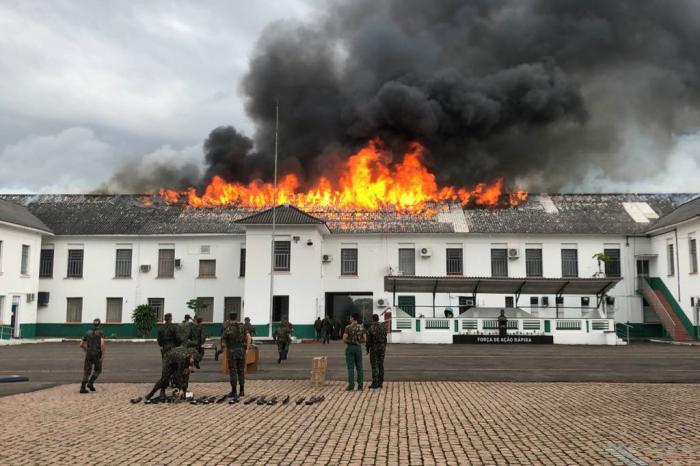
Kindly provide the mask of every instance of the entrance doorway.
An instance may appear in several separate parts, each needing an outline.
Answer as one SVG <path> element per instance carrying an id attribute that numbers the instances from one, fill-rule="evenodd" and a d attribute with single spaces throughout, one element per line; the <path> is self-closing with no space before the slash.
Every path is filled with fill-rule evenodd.
<path id="1" fill-rule="evenodd" d="M 10 325 L 12 329 L 14 338 L 19 338 L 19 333 L 20 329 L 19 322 L 19 318 L 20 296 L 13 296 L 11 306 L 11 314 Z"/>
<path id="2" fill-rule="evenodd" d="M 637 291 L 641 293 L 644 287 L 644 281 L 648 279 L 649 273 L 650 268 L 648 259 L 639 259 L 636 261 L 637 275 Z"/>
<path id="3" fill-rule="evenodd" d="M 374 308 L 373 297 L 373 293 L 369 292 L 355 292 L 351 293 L 345 292 L 333 292 L 331 293 L 326 293 L 325 304 L 326 314 L 330 317 L 339 322 L 343 326 L 347 325 L 349 317 L 352 313 L 359 313 L 363 323 L 370 323 Z"/>

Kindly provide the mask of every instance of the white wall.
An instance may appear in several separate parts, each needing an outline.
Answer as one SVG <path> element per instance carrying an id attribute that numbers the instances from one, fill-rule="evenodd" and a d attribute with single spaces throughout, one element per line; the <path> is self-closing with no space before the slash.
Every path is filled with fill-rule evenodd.
<path id="1" fill-rule="evenodd" d="M 0 259 L 0 295 L 2 303 L 0 310 L 0 325 L 9 325 L 11 320 L 11 309 L 13 298 L 19 297 L 19 311 L 17 324 L 26 323 L 34 323 L 36 319 L 37 307 L 36 297 L 38 290 L 39 261 L 42 233 L 34 230 L 4 223 L 0 223 L 0 240 L 3 244 Z M 21 274 L 22 245 L 30 246 L 28 269 L 27 274 Z M 27 295 L 34 294 L 34 300 L 29 301 Z"/>

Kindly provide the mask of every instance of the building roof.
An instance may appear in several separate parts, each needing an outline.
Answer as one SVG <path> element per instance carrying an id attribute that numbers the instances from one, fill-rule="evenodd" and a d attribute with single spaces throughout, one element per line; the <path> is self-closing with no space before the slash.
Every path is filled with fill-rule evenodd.
<path id="1" fill-rule="evenodd" d="M 49 233 L 51 233 L 51 229 L 25 207 L 19 204 L 5 200 L 0 199 L 0 222 L 3 222 L 34 229 Z"/>
<path id="2" fill-rule="evenodd" d="M 700 217 L 700 196 L 679 206 L 674 210 L 658 219 L 658 221 L 654 223 L 653 227 L 647 231 L 650 232 L 663 231 L 664 229 L 685 221 L 695 218 Z"/>
<path id="3" fill-rule="evenodd" d="M 285 204 L 274 208 L 274 215 L 275 223 L 279 225 L 323 225 L 325 222 L 293 206 Z M 272 208 L 256 213 L 238 220 L 237 223 L 243 225 L 272 225 L 273 221 L 273 209 Z"/>

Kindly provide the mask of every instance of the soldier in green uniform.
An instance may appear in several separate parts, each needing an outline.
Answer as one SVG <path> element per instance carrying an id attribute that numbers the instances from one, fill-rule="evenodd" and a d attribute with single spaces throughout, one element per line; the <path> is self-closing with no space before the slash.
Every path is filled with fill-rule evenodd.
<path id="1" fill-rule="evenodd" d="M 164 315 L 164 324 L 159 327 L 157 338 L 158 343 L 161 348 L 161 354 L 163 360 L 168 352 L 180 344 L 177 325 L 172 323 L 172 315 L 168 313 Z"/>
<path id="2" fill-rule="evenodd" d="M 194 323 L 193 323 L 189 314 L 185 314 L 183 322 L 179 323 L 179 337 L 181 344 L 186 345 L 188 341 L 193 341 L 193 327 Z"/>
<path id="3" fill-rule="evenodd" d="M 326 314 L 321 322 L 321 340 L 322 344 L 328 344 L 333 330 L 333 326 L 332 322 Z"/>
<path id="4" fill-rule="evenodd" d="M 199 354 L 195 348 L 188 348 L 183 346 L 179 346 L 167 353 L 162 365 L 162 374 L 160 380 L 156 383 L 151 391 L 145 397 L 146 400 L 150 400 L 156 391 L 160 390 L 160 397 L 163 401 L 166 397 L 165 390 L 173 379 L 174 385 L 179 391 L 180 398 L 184 398 L 186 393 L 190 374 L 192 371 L 192 366 L 198 362 Z"/>
<path id="5" fill-rule="evenodd" d="M 252 336 L 256 335 L 256 331 L 254 326 L 252 325 L 249 317 L 244 318 L 244 326 L 246 330 L 251 337 L 252 339 Z"/>
<path id="6" fill-rule="evenodd" d="M 371 367 L 372 371 L 372 383 L 369 388 L 373 389 L 382 387 L 384 375 L 384 360 L 387 341 L 387 336 L 384 324 L 379 322 L 379 316 L 375 313 L 372 317 L 372 321 L 367 330 L 367 339 L 366 348 L 367 352 L 370 356 Z"/>
<path id="7" fill-rule="evenodd" d="M 204 334 L 203 326 L 202 323 L 204 318 L 197 316 L 194 323 L 192 325 L 192 341 L 191 345 L 196 348 L 200 355 L 200 361 L 204 353 L 203 346 L 204 341 L 205 342 L 206 338 Z"/>
<path id="8" fill-rule="evenodd" d="M 222 335 L 222 348 L 226 351 L 226 355 L 228 362 L 231 391 L 228 397 L 235 398 L 245 395 L 244 389 L 245 381 L 245 353 L 251 342 L 251 337 L 246 331 L 244 325 L 239 322 L 237 314 L 231 314 L 231 318 Z M 237 383 L 240 389 L 237 394 Z"/>
<path id="9" fill-rule="evenodd" d="M 283 360 L 287 359 L 291 337 L 293 331 L 293 327 L 291 323 L 286 319 L 282 319 L 276 330 L 276 334 L 275 338 L 278 350 L 279 355 L 278 360 L 278 365 Z"/>
<path id="10" fill-rule="evenodd" d="M 92 329 L 88 330 L 81 340 L 80 347 L 85 353 L 84 368 L 83 378 L 81 384 L 80 393 L 88 393 L 87 387 L 91 391 L 96 391 L 94 383 L 102 370 L 102 360 L 104 355 L 105 343 L 103 334 L 100 328 L 101 323 L 100 319 L 94 319 Z"/>
<path id="11" fill-rule="evenodd" d="M 346 326 L 343 335 L 343 340 L 346 344 L 346 362 L 348 373 L 348 382 L 347 391 L 352 391 L 354 388 L 354 373 L 356 368 L 358 381 L 357 390 L 362 390 L 363 386 L 363 370 L 361 344 L 366 341 L 365 331 L 364 327 L 359 323 L 360 318 L 357 313 L 353 313 L 350 317 L 350 324 Z"/>

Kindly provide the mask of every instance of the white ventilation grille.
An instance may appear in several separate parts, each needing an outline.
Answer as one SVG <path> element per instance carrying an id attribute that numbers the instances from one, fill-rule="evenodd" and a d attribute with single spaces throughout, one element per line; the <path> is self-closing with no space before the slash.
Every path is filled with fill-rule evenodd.
<path id="1" fill-rule="evenodd" d="M 455 232 L 460 233 L 464 233 L 469 232 L 468 224 L 462 207 L 458 204 L 452 204 L 449 211 L 439 211 L 437 217 L 439 222 L 444 223 L 452 223 Z"/>
<path id="2" fill-rule="evenodd" d="M 622 204 L 625 210 L 636 223 L 649 223 L 651 219 L 656 219 L 660 216 L 651 208 L 648 203 L 644 202 L 623 202 Z"/>
<path id="3" fill-rule="evenodd" d="M 543 208 L 546 213 L 551 214 L 555 214 L 559 213 L 559 212 L 556 206 L 549 195 L 538 195 L 537 200 Z"/>

